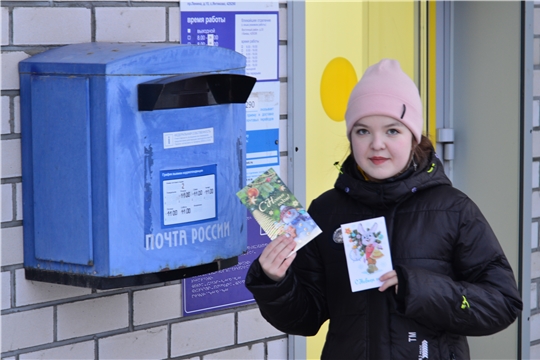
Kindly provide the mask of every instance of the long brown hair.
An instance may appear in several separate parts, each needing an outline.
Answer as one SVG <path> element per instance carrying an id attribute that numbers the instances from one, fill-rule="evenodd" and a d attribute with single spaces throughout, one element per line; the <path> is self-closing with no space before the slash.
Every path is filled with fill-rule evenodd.
<path id="1" fill-rule="evenodd" d="M 420 170 L 426 167 L 429 161 L 431 155 L 434 151 L 434 147 L 430 139 L 422 134 L 420 143 L 419 145 L 414 137 L 413 138 L 412 150 L 414 159 Z"/>

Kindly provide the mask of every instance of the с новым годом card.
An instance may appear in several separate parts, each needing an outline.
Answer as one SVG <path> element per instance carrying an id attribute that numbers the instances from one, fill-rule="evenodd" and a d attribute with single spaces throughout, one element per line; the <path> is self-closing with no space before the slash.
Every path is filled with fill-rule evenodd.
<path id="1" fill-rule="evenodd" d="M 383 284 L 378 278 L 393 269 L 387 232 L 384 217 L 370 219 L 341 225 L 344 247 L 348 268 L 351 287 L 353 292 L 379 287 Z"/>
<path id="2" fill-rule="evenodd" d="M 241 190 L 237 194 L 241 202 L 247 207 L 261 227 L 272 241 L 281 234 L 288 234 L 294 238 L 296 242 L 296 246 L 293 252 L 298 250 L 319 234 L 322 231 L 277 174 L 271 167 L 269 170 L 262 174 Z"/>

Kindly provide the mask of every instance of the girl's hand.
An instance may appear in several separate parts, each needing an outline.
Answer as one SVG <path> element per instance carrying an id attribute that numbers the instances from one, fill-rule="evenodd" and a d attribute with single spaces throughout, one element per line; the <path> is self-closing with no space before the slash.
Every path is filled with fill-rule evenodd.
<path id="1" fill-rule="evenodd" d="M 284 234 L 279 236 L 267 245 L 259 257 L 259 262 L 265 274 L 274 281 L 278 282 L 284 278 L 287 270 L 290 266 L 296 256 L 296 252 L 287 257 L 295 248 L 296 244 L 293 238 L 288 234 Z"/>
<path id="2" fill-rule="evenodd" d="M 379 280 L 384 283 L 379 287 L 379 291 L 383 292 L 390 287 L 395 285 L 395 291 L 397 295 L 398 285 L 398 279 L 397 274 L 395 270 L 393 270 L 386 273 L 379 278 Z"/>

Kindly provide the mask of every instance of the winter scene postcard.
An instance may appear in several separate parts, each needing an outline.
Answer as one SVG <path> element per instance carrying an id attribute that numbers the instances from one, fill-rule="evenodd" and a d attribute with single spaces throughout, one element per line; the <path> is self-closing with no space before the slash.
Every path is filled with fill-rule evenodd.
<path id="1" fill-rule="evenodd" d="M 341 225 L 344 246 L 352 291 L 355 292 L 368 289 L 380 287 L 383 283 L 378 278 L 393 269 L 386 226 L 384 217 L 379 217 L 362 221 L 344 224 Z"/>
<path id="2" fill-rule="evenodd" d="M 270 168 L 237 193 L 238 198 L 247 207 L 261 227 L 272 240 L 282 234 L 287 233 L 295 239 L 296 246 L 293 252 L 297 251 L 322 232 L 318 226 L 277 174 L 272 168 Z"/>

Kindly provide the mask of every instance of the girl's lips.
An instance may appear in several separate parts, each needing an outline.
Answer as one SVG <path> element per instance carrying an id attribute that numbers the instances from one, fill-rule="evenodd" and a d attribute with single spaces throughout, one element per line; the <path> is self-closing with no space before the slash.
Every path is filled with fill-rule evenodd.
<path id="1" fill-rule="evenodd" d="M 369 159 L 371 160 L 373 164 L 378 165 L 380 165 L 387 161 L 389 159 L 382 157 L 373 157 Z"/>

